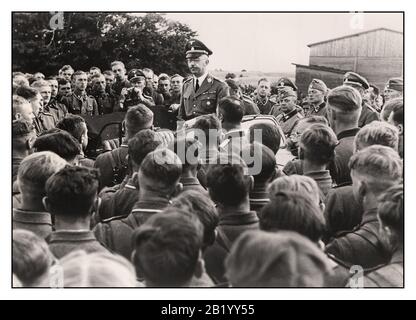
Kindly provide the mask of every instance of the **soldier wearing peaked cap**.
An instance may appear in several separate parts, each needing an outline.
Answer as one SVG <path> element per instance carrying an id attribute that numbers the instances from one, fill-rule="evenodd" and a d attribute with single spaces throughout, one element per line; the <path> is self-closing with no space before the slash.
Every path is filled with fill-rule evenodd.
<path id="1" fill-rule="evenodd" d="M 296 104 L 297 96 L 295 91 L 288 87 L 286 87 L 281 89 L 280 98 L 281 96 L 281 103 L 280 108 L 283 113 L 277 116 L 276 118 L 283 131 L 286 136 L 289 136 L 294 128 L 303 117 L 298 111 Z"/>
<path id="2" fill-rule="evenodd" d="M 293 89 L 293 91 L 298 91 L 298 89 L 294 82 L 291 79 L 283 77 L 278 80 L 277 85 L 278 89 L 280 89 L 284 87 L 289 87 Z"/>
<path id="3" fill-rule="evenodd" d="M 327 96 L 328 89 L 325 83 L 321 80 L 317 79 L 313 79 L 310 84 L 308 88 L 308 95 L 309 109 L 305 112 L 305 117 L 318 116 L 322 116 L 327 117 L 327 109 L 325 100 L 326 94 Z"/>
<path id="4" fill-rule="evenodd" d="M 366 78 L 356 73 L 352 72 L 347 72 L 344 76 L 344 85 L 352 87 L 359 91 L 362 98 L 362 109 L 359 120 L 358 125 L 360 128 L 374 121 L 379 121 L 379 115 L 377 111 L 364 100 L 365 96 L 365 91 L 369 89 L 370 85 Z"/>
<path id="5" fill-rule="evenodd" d="M 132 106 L 137 105 L 141 103 L 150 108 L 156 105 L 152 97 L 145 94 L 144 89 L 146 84 L 146 80 L 144 72 L 140 69 L 131 69 L 128 74 L 128 80 L 132 87 L 128 88 L 122 88 L 120 96 L 120 109 L 125 110 Z"/>
<path id="6" fill-rule="evenodd" d="M 201 115 L 216 113 L 219 100 L 224 97 L 229 95 L 229 90 L 227 84 L 208 73 L 207 68 L 209 61 L 208 57 L 213 53 L 207 46 L 197 39 L 192 39 L 186 45 L 186 60 L 192 76 L 184 81 L 182 91 L 181 100 L 178 117 L 181 120 L 189 120 Z"/>
<path id="7" fill-rule="evenodd" d="M 395 98 L 398 98 L 403 96 L 403 79 L 401 78 L 390 78 L 386 84 L 384 91 L 384 96 L 385 102 L 386 102 Z"/>
<path id="8" fill-rule="evenodd" d="M 271 88 L 272 92 L 272 94 L 269 99 L 271 101 L 276 104 L 280 105 L 280 90 L 283 88 L 287 87 L 292 88 L 297 93 L 298 89 L 294 82 L 290 79 L 289 78 L 281 77 L 277 82 L 273 83 Z M 277 108 L 272 107 L 275 109 Z M 281 112 L 282 111 L 278 112 L 281 113 Z"/>

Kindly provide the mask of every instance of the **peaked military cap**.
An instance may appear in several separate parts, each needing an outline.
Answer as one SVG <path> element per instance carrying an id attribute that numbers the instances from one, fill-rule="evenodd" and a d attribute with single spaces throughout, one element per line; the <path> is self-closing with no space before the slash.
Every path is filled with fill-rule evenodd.
<path id="1" fill-rule="evenodd" d="M 370 86 L 368 81 L 365 78 L 358 74 L 353 72 L 347 72 L 344 76 L 344 84 L 349 85 L 353 85 L 360 86 L 364 89 L 369 89 Z"/>
<path id="2" fill-rule="evenodd" d="M 386 89 L 389 89 L 401 92 L 403 92 L 403 79 L 401 78 L 392 78 L 390 79 L 389 79 L 386 85 Z"/>
<path id="3" fill-rule="evenodd" d="M 289 87 L 291 88 L 295 91 L 299 90 L 298 89 L 294 82 L 288 78 L 283 77 L 278 80 L 277 85 L 279 89 L 282 87 Z"/>
<path id="4" fill-rule="evenodd" d="M 313 79 L 310 84 L 308 89 L 310 90 L 313 89 L 323 92 L 323 93 L 327 93 L 328 89 L 326 85 L 322 80 L 318 79 Z"/>
<path id="5" fill-rule="evenodd" d="M 129 71 L 128 76 L 128 80 L 130 81 L 139 77 L 145 77 L 145 76 L 142 70 L 138 69 L 133 69 Z"/>
<path id="6" fill-rule="evenodd" d="M 186 52 L 186 58 L 195 57 L 197 57 L 203 54 L 210 56 L 213 53 L 205 44 L 200 41 L 196 39 L 192 39 L 186 44 L 185 48 Z"/>

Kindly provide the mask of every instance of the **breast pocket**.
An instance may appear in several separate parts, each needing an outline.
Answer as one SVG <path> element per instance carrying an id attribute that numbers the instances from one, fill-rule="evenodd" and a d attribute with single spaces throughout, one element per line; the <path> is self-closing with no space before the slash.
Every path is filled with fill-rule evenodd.
<path id="1" fill-rule="evenodd" d="M 200 105 L 202 110 L 207 113 L 214 113 L 216 110 L 216 97 L 213 95 L 205 95 L 201 100 Z"/>

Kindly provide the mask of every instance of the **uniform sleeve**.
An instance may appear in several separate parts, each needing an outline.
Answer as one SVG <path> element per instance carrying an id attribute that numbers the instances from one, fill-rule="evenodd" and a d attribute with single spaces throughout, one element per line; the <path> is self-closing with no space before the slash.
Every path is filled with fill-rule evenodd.
<path id="1" fill-rule="evenodd" d="M 184 97 L 184 86 L 182 86 L 182 90 L 180 98 L 180 106 L 178 112 L 178 117 L 177 115 L 178 120 L 185 120 L 185 115 L 184 100 L 183 95 Z"/>
<path id="2" fill-rule="evenodd" d="M 330 254 L 331 254 L 341 261 L 349 262 L 353 262 L 354 260 L 354 253 L 353 249 L 350 244 L 349 235 L 348 235 L 335 239 L 327 245 L 325 251 Z"/>
<path id="3" fill-rule="evenodd" d="M 99 242 L 104 246 L 107 248 L 111 249 L 113 246 L 111 234 L 111 229 L 109 224 L 107 223 L 98 223 L 93 230 L 95 236 L 98 242 Z"/>

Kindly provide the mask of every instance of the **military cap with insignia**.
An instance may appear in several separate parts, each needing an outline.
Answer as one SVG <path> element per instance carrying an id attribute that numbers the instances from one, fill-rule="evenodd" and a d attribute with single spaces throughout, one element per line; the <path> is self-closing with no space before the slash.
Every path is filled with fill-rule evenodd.
<path id="1" fill-rule="evenodd" d="M 194 58 L 204 54 L 210 56 L 208 55 L 212 55 L 213 52 L 203 43 L 199 40 L 195 39 L 190 39 L 192 40 L 188 41 L 185 47 L 186 53 L 186 58 Z"/>
<path id="2" fill-rule="evenodd" d="M 392 78 L 390 79 L 389 79 L 386 85 L 386 89 L 394 90 L 396 91 L 403 92 L 403 79 L 401 78 Z"/>
<path id="3" fill-rule="evenodd" d="M 282 87 L 289 87 L 293 89 L 294 91 L 298 91 L 298 89 L 294 82 L 288 78 L 283 77 L 278 80 L 277 85 L 280 91 L 281 86 Z"/>
<path id="4" fill-rule="evenodd" d="M 326 85 L 322 80 L 318 79 L 313 79 L 310 84 L 308 88 L 308 90 L 312 90 L 312 89 L 320 91 L 324 93 L 327 93 L 328 89 Z"/>
<path id="5" fill-rule="evenodd" d="M 292 88 L 288 87 L 284 87 L 279 90 L 280 95 L 280 98 L 283 99 L 287 98 L 288 97 L 293 97 L 297 98 L 297 94 L 296 93 Z"/>
<path id="6" fill-rule="evenodd" d="M 144 77 L 145 79 L 145 76 L 142 70 L 138 69 L 133 69 L 129 71 L 128 76 L 128 80 L 131 81 L 140 77 Z"/>
<path id="7" fill-rule="evenodd" d="M 369 89 L 370 86 L 368 81 L 362 76 L 356 73 L 352 72 L 347 72 L 344 76 L 344 84 L 347 85 L 353 85 L 361 87 L 364 89 Z"/>

